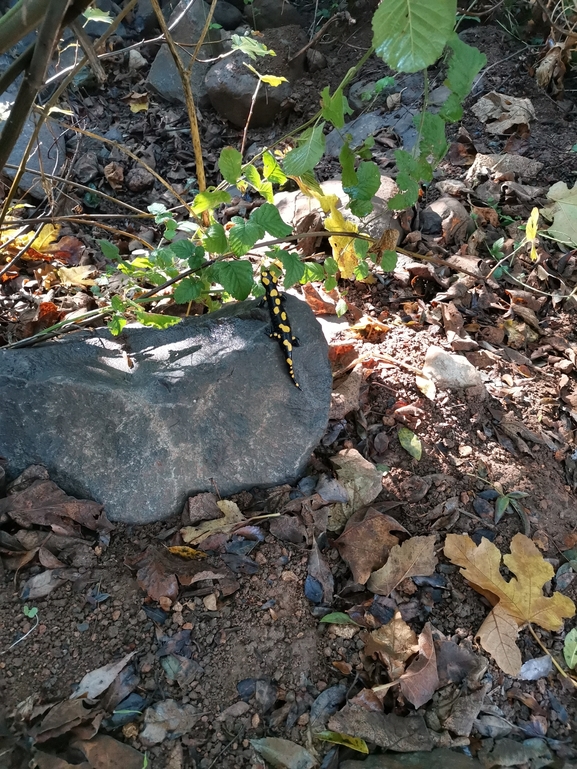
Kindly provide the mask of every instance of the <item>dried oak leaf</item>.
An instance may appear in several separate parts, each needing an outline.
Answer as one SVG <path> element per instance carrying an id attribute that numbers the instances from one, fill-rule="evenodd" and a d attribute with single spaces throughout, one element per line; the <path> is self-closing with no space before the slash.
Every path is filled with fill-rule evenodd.
<path id="1" fill-rule="evenodd" d="M 367 585 L 368 589 L 381 595 L 389 595 L 403 580 L 415 576 L 430 576 L 434 571 L 438 560 L 434 551 L 435 535 L 414 537 L 407 540 L 403 543 L 392 548 L 387 562 L 382 568 L 372 573 Z"/>
<path id="2" fill-rule="evenodd" d="M 397 680 L 405 671 L 405 661 L 415 654 L 419 648 L 416 634 L 407 623 L 403 620 L 398 610 L 391 621 L 370 633 L 366 640 L 364 652 L 368 657 L 376 655 L 387 668 L 391 680 Z"/>
<path id="3" fill-rule="evenodd" d="M 461 575 L 495 607 L 479 630 L 481 645 L 490 653 L 505 672 L 518 673 L 521 665 L 521 657 L 515 645 L 516 629 L 528 623 L 534 623 L 549 631 L 558 631 L 562 629 L 564 619 L 575 615 L 575 606 L 572 600 L 558 592 L 549 597 L 543 595 L 543 587 L 554 575 L 553 567 L 543 557 L 536 546 L 528 537 L 519 533 L 513 537 L 510 548 L 512 552 L 504 557 L 494 544 L 483 538 L 478 547 L 468 535 L 448 534 L 444 550 L 446 557 L 461 568 Z M 504 565 L 515 575 L 508 583 L 499 571 L 502 556 Z"/>
<path id="4" fill-rule="evenodd" d="M 417 709 L 430 700 L 439 685 L 439 680 L 436 661 L 436 653 L 430 623 L 426 623 L 418 639 L 419 656 L 414 660 L 400 679 L 401 690 L 405 698 Z"/>
<path id="5" fill-rule="evenodd" d="M 390 532 L 394 531 L 408 533 L 404 527 L 393 518 L 371 507 L 363 515 L 356 514 L 350 518 L 343 533 L 334 543 L 340 554 L 351 570 L 355 582 L 359 584 L 366 584 L 372 572 L 380 568 L 386 560 L 392 547 L 399 544 L 399 538 Z"/>

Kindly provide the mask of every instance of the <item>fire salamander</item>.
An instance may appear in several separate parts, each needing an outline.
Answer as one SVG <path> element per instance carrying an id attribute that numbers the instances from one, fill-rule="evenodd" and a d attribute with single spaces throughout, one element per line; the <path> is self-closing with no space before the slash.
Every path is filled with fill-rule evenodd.
<path id="1" fill-rule="evenodd" d="M 294 347 L 299 347 L 299 340 L 293 336 L 289 320 L 284 305 L 284 297 L 278 290 L 278 276 L 267 267 L 263 267 L 261 273 L 261 281 L 265 290 L 266 300 L 270 314 L 272 326 L 272 330 L 269 336 L 279 341 L 288 369 L 289 376 L 297 388 L 301 389 L 295 377 L 292 353 Z"/>

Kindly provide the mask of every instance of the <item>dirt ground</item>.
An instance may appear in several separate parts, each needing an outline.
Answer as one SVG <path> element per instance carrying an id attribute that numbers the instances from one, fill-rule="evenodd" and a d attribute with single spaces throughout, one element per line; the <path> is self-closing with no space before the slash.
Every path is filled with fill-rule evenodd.
<path id="1" fill-rule="evenodd" d="M 212 586 L 182 587 L 174 604 L 160 609 L 139 587 L 135 571 L 126 564 L 150 547 L 179 544 L 180 518 L 140 528 L 117 525 L 108 540 L 95 540 L 91 558 L 77 566 L 77 576 L 45 598 L 37 598 L 38 626 L 22 641 L 34 623 L 22 613 L 21 584 L 43 567 L 29 564 L 17 572 L 0 569 L 0 730 L 2 737 L 16 734 L 6 716 L 28 697 L 40 703 L 64 701 L 87 672 L 135 651 L 130 667 L 145 706 L 168 699 L 193 706 L 198 717 L 188 733 L 152 746 L 143 743 L 133 722 L 111 731 L 117 738 L 146 753 L 151 766 L 193 769 L 256 769 L 263 766 L 248 741 L 273 734 L 306 746 L 311 704 L 326 688 L 344 683 L 350 696 L 376 682 L 367 668 L 361 629 L 321 624 L 304 592 L 309 548 L 268 534 L 251 553 L 259 571 L 234 574 L 239 588 L 211 604 Z M 357 352 L 375 358 L 361 391 L 360 409 L 348 414 L 339 433 L 333 421 L 326 432 L 338 437 L 322 442 L 312 468 L 330 470 L 329 458 L 344 448 L 357 448 L 365 457 L 390 468 L 374 506 L 386 510 L 414 536 L 450 530 L 439 521 L 438 506 L 455 497 L 462 512 L 450 523 L 451 532 L 489 537 L 503 552 L 525 524 L 545 557 L 556 566 L 577 528 L 576 465 L 560 447 L 574 445 L 574 412 L 569 395 L 575 392 L 575 369 L 556 365 L 577 347 L 574 308 L 550 302 L 540 309 L 541 337 L 516 349 L 517 356 L 480 349 L 468 354 L 480 371 L 488 394 L 461 391 L 441 393 L 433 403 L 416 388 L 414 373 L 402 365 L 378 361 L 379 353 L 420 368 L 430 345 L 445 345 L 445 333 L 434 300 L 443 288 L 425 277 L 407 282 L 393 274 L 374 284 L 350 286 L 347 300 L 367 315 L 389 324 L 389 332 L 357 344 Z M 493 90 L 531 99 L 538 117 L 514 151 L 545 163 L 536 184 L 547 186 L 559 180 L 574 183 L 576 170 L 574 78 L 566 78 L 564 99 L 556 100 L 537 87 L 531 73 L 538 49 L 514 38 L 504 26 L 496 22 L 468 29 L 466 40 L 487 54 L 488 66 L 465 107 L 463 123 L 479 152 L 502 152 L 509 139 L 491 136 L 468 109 L 482 94 Z M 159 173 L 183 184 L 194 165 L 187 134 L 171 129 L 185 126 L 183 111 L 152 100 L 148 112 L 133 115 L 121 98 L 139 85 L 113 73 L 108 90 L 72 96 L 79 114 L 91 115 L 91 129 L 104 133 L 113 125 L 129 126 L 129 134 L 136 142 L 155 140 Z M 554 675 L 534 681 L 510 680 L 487 655 L 490 700 L 498 713 L 514 726 L 512 736 L 519 740 L 538 733 L 527 728 L 546 713 L 546 737 L 560 745 L 555 766 L 570 766 L 577 754 L 573 741 L 576 721 L 575 690 L 567 680 Z M 444 585 L 417 583 L 404 598 L 404 615 L 419 628 L 429 620 L 438 631 L 483 655 L 474 639 L 488 606 L 439 553 Z M 317 111 L 319 91 L 326 85 L 334 87 L 367 46 L 371 31 L 364 21 L 353 30 L 340 30 L 326 52 L 335 64 L 301 81 L 294 90 L 297 109 L 285 125 L 248 133 L 255 146 L 269 143 Z M 216 162 L 222 146 L 239 144 L 240 133 L 206 110 L 201 121 L 209 175 L 216 181 Z M 367 591 L 350 592 L 350 573 L 329 539 L 324 552 L 335 577 L 335 611 L 345 611 L 371 597 Z M 186 657 L 201 666 L 193 682 L 185 686 L 168 679 L 161 660 L 169 638 L 187 648 Z M 480 494 L 490 488 L 488 482 L 522 493 L 527 522 L 514 513 L 494 524 L 493 509 Z M 471 335 L 489 340 L 505 305 L 481 304 L 471 309 Z M 421 461 L 413 460 L 395 439 L 399 423 L 416 431 L 424 447 Z M 546 649 L 562 659 L 563 635 L 537 630 Z M 442 163 L 435 179 L 464 179 L 467 168 L 451 164 L 450 157 Z M 519 640 L 523 660 L 542 656 L 542 651 L 528 631 Z M 375 79 L 389 73 L 380 60 L 369 60 L 358 79 Z M 425 499 L 410 501 L 419 477 L 437 475 Z M 27 740 L 22 738 L 10 762 L 0 767 L 28 766 Z M 539 442 L 503 427 L 513 420 L 536 436 L 544 430 L 551 440 Z M 241 681 L 261 680 L 256 692 L 243 698 Z M 330 178 L 337 170 L 331 161 L 322 161 L 319 177 Z M 392 148 L 381 154 L 382 169 L 393 168 Z M 569 582 L 564 593 L 577 601 L 577 582 Z M 420 206 L 439 196 L 433 182 Z M 506 284 L 494 288 L 498 301 L 506 301 Z M 216 570 L 222 562 L 216 553 L 206 560 Z M 82 234 L 90 248 L 100 233 Z M 359 755 L 341 749 L 340 760 Z M 550 265 L 562 256 L 553 250 Z M 134 197 L 139 206 L 153 201 Z"/>

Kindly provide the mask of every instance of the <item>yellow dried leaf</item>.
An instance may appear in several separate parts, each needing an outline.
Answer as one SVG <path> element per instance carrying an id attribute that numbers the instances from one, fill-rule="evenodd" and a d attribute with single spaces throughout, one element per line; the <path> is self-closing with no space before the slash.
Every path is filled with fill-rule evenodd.
<path id="1" fill-rule="evenodd" d="M 434 571 L 438 560 L 434 550 L 436 535 L 414 537 L 392 548 L 387 562 L 382 568 L 372 573 L 367 585 L 370 591 L 383 595 L 388 595 L 405 579 L 414 576 L 430 576 Z"/>
<path id="2" fill-rule="evenodd" d="M 526 226 L 526 233 L 527 241 L 531 243 L 531 259 L 535 261 L 537 258 L 537 254 L 535 245 L 537 233 L 539 214 L 539 210 L 535 206 L 532 210 Z"/>
<path id="3" fill-rule="evenodd" d="M 205 552 L 186 546 L 171 546 L 166 549 L 171 553 L 180 557 L 187 560 L 194 560 L 206 558 L 208 556 Z"/>
<path id="4" fill-rule="evenodd" d="M 180 532 L 183 539 L 186 543 L 193 544 L 198 544 L 211 535 L 215 533 L 222 532 L 228 533 L 236 526 L 241 523 L 246 522 L 246 518 L 242 514 L 236 503 L 226 500 L 221 500 L 216 503 L 223 513 L 223 517 L 215 520 L 203 521 L 197 526 L 188 526 L 181 529 Z"/>
<path id="5" fill-rule="evenodd" d="M 398 610 L 391 621 L 385 625 L 371 632 L 366 642 L 364 652 L 366 656 L 371 657 L 376 654 L 381 661 L 387 668 L 390 678 L 396 681 L 405 671 L 404 662 L 418 651 L 418 640 L 416 635 L 409 625 L 403 620 Z"/>
<path id="6" fill-rule="evenodd" d="M 344 236 L 331 236 L 329 242 L 333 251 L 333 256 L 339 267 L 342 279 L 352 279 L 354 276 L 354 269 L 358 263 L 358 257 L 354 249 L 355 238 Z M 358 229 L 357 225 L 345 219 L 342 213 L 337 209 L 335 204 L 331 205 L 330 214 L 325 220 L 325 226 L 328 231 L 335 231 L 357 233 Z"/>
<path id="7" fill-rule="evenodd" d="M 477 634 L 478 639 L 481 645 L 493 658 L 498 665 L 507 675 L 516 676 L 520 671 L 522 664 L 522 660 L 520 651 L 516 644 L 519 629 L 516 620 L 498 605 L 488 614 Z"/>
<path id="8" fill-rule="evenodd" d="M 508 583 L 500 573 L 501 553 L 493 543 L 483 537 L 478 547 L 468 535 L 447 534 L 444 551 L 447 558 L 457 565 L 462 567 L 461 574 L 475 589 L 514 618 L 519 626 L 532 622 L 547 630 L 556 631 L 562 630 L 564 618 L 574 616 L 575 606 L 572 600 L 556 591 L 551 597 L 544 596 L 542 588 L 554 575 L 553 567 L 543 557 L 536 546 L 528 537 L 519 533 L 514 536 L 511 543 L 511 553 L 503 557 L 503 562 L 515 576 Z"/>

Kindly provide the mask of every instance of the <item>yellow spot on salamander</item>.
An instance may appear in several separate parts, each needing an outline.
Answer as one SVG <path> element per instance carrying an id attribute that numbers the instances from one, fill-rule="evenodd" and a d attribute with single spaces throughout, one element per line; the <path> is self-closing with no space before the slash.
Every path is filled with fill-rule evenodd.
<path id="1" fill-rule="evenodd" d="M 283 344 L 287 349 L 288 352 L 292 351 L 292 345 L 286 338 L 284 341 L 283 339 Z"/>
<path id="2" fill-rule="evenodd" d="M 290 333 L 290 326 L 286 325 L 287 324 L 280 323 L 279 326 L 280 331 L 281 331 L 284 333 Z"/>
<path id="3" fill-rule="evenodd" d="M 276 306 L 273 308 L 273 312 L 276 314 L 277 314 L 281 311 L 280 310 L 278 306 Z"/>
<path id="4" fill-rule="evenodd" d="M 281 315 L 281 319 L 284 321 L 288 320 L 287 319 L 287 316 L 285 312 L 283 311 Z"/>
<path id="5" fill-rule="evenodd" d="M 274 302 L 277 307 L 280 307 L 281 305 L 281 299 L 277 296 L 278 297 L 274 298 Z"/>
<path id="6" fill-rule="evenodd" d="M 274 288 L 270 290 L 270 295 L 274 297 L 276 297 L 278 296 L 278 292 L 277 289 Z"/>
<path id="7" fill-rule="evenodd" d="M 286 360 L 287 365 L 292 369 L 293 365 L 293 362 L 291 358 L 289 357 L 287 357 Z"/>

